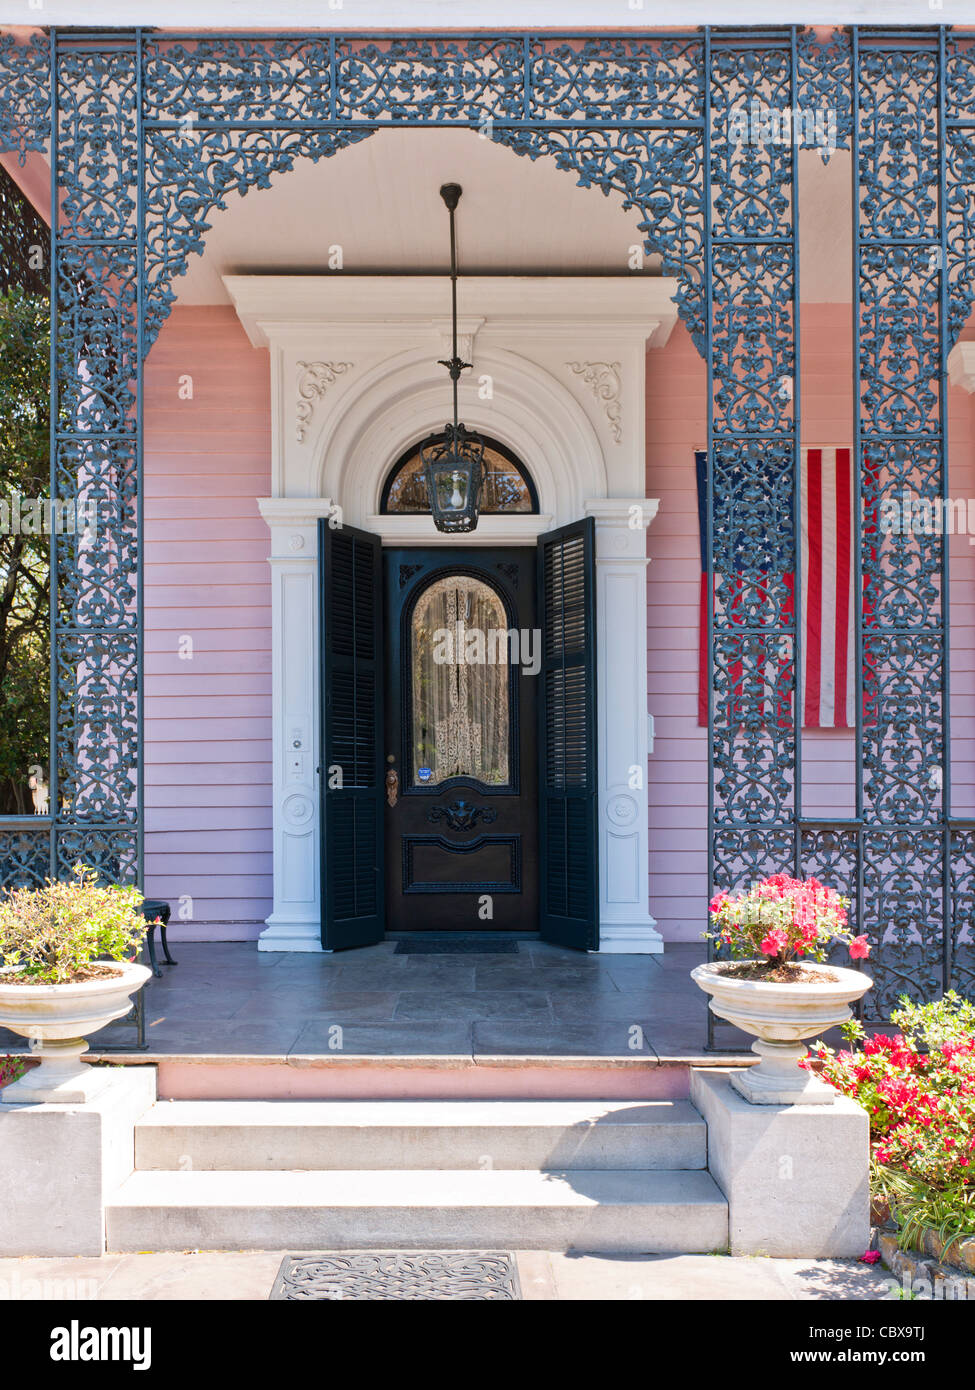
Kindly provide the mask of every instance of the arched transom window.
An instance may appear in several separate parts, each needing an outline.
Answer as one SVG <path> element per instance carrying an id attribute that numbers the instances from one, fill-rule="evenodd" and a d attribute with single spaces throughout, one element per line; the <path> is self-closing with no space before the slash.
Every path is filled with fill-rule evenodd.
<path id="1" fill-rule="evenodd" d="M 538 513 L 537 491 L 527 471 L 510 451 L 496 441 L 485 438 L 483 461 L 484 474 L 480 510 L 482 514 L 515 513 Z M 421 459 L 421 444 L 416 444 L 393 466 L 385 485 L 380 509 L 382 514 L 421 514 L 430 511 L 426 480 Z M 439 442 L 443 435 L 435 437 Z"/>

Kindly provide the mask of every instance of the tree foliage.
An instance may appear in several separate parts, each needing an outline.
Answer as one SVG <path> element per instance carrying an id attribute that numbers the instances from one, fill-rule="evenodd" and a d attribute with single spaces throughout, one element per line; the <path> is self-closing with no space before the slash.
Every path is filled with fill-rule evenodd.
<path id="1" fill-rule="evenodd" d="M 26 814 L 33 810 L 29 781 L 31 767 L 41 767 L 47 779 L 49 727 L 50 538 L 45 534 L 26 534 L 16 526 L 16 498 L 49 498 L 49 305 L 46 297 L 13 288 L 0 297 L 0 502 L 6 504 L 7 518 L 0 512 L 0 570 L 0 814 Z"/>

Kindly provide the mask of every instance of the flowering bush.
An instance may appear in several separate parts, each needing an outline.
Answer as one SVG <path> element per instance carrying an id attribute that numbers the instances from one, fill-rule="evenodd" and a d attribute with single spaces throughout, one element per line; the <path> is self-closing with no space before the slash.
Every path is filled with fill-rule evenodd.
<path id="1" fill-rule="evenodd" d="M 820 1042 L 811 1051 L 821 1063 L 823 1078 L 864 1106 L 870 1118 L 874 1194 L 886 1198 L 901 1228 L 902 1244 L 912 1244 L 922 1226 L 932 1226 L 946 1243 L 960 1236 L 975 1233 L 975 1007 L 951 991 L 941 1000 L 920 1007 L 903 998 L 890 1020 L 903 1031 L 891 1036 L 865 1037 L 861 1026 L 853 1020 L 843 1027 L 847 1038 L 861 1047 L 837 1052 Z"/>
<path id="2" fill-rule="evenodd" d="M 19 1079 L 25 1071 L 25 1065 L 21 1058 L 14 1056 L 0 1056 L 0 1089 Z"/>
<path id="3" fill-rule="evenodd" d="M 0 895 L 0 956 L 6 966 L 18 966 L 38 983 L 64 983 L 100 957 L 113 960 L 134 959 L 148 927 L 139 911 L 143 898 L 137 887 L 98 886 L 96 872 L 78 863 L 71 882 L 48 881 L 43 888 L 6 890 Z"/>
<path id="4" fill-rule="evenodd" d="M 729 947 L 734 957 L 766 957 L 770 966 L 782 965 L 796 957 L 808 956 L 818 961 L 824 960 L 827 946 L 834 940 L 846 940 L 853 959 L 864 958 L 870 953 L 865 936 L 852 937 L 847 929 L 849 900 L 814 879 L 798 880 L 780 872 L 755 883 L 750 890 L 733 898 L 721 891 L 710 902 L 710 915 L 714 930 L 706 935 Z"/>

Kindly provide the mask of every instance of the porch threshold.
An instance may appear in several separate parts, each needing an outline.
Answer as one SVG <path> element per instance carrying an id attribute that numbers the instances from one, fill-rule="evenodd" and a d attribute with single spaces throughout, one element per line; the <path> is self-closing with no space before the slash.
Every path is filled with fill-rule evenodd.
<path id="1" fill-rule="evenodd" d="M 90 1060 L 125 1066 L 155 1066 L 160 1099 L 500 1099 L 686 1099 L 689 1093 L 691 1067 L 725 1067 L 751 1063 L 746 1057 L 704 1052 L 673 1057 L 542 1055 L 370 1055 L 167 1053 L 163 1052 L 90 1054 Z"/>

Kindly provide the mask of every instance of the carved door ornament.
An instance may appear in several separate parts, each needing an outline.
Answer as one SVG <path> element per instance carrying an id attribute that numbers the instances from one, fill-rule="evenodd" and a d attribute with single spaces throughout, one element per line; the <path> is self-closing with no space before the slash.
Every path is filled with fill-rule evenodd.
<path id="1" fill-rule="evenodd" d="M 448 828 L 453 831 L 467 831 L 473 829 L 479 821 L 485 824 L 493 823 L 497 817 L 497 812 L 493 807 L 477 806 L 460 799 L 446 806 L 432 808 L 427 814 L 427 818 L 433 825 L 443 820 Z"/>

